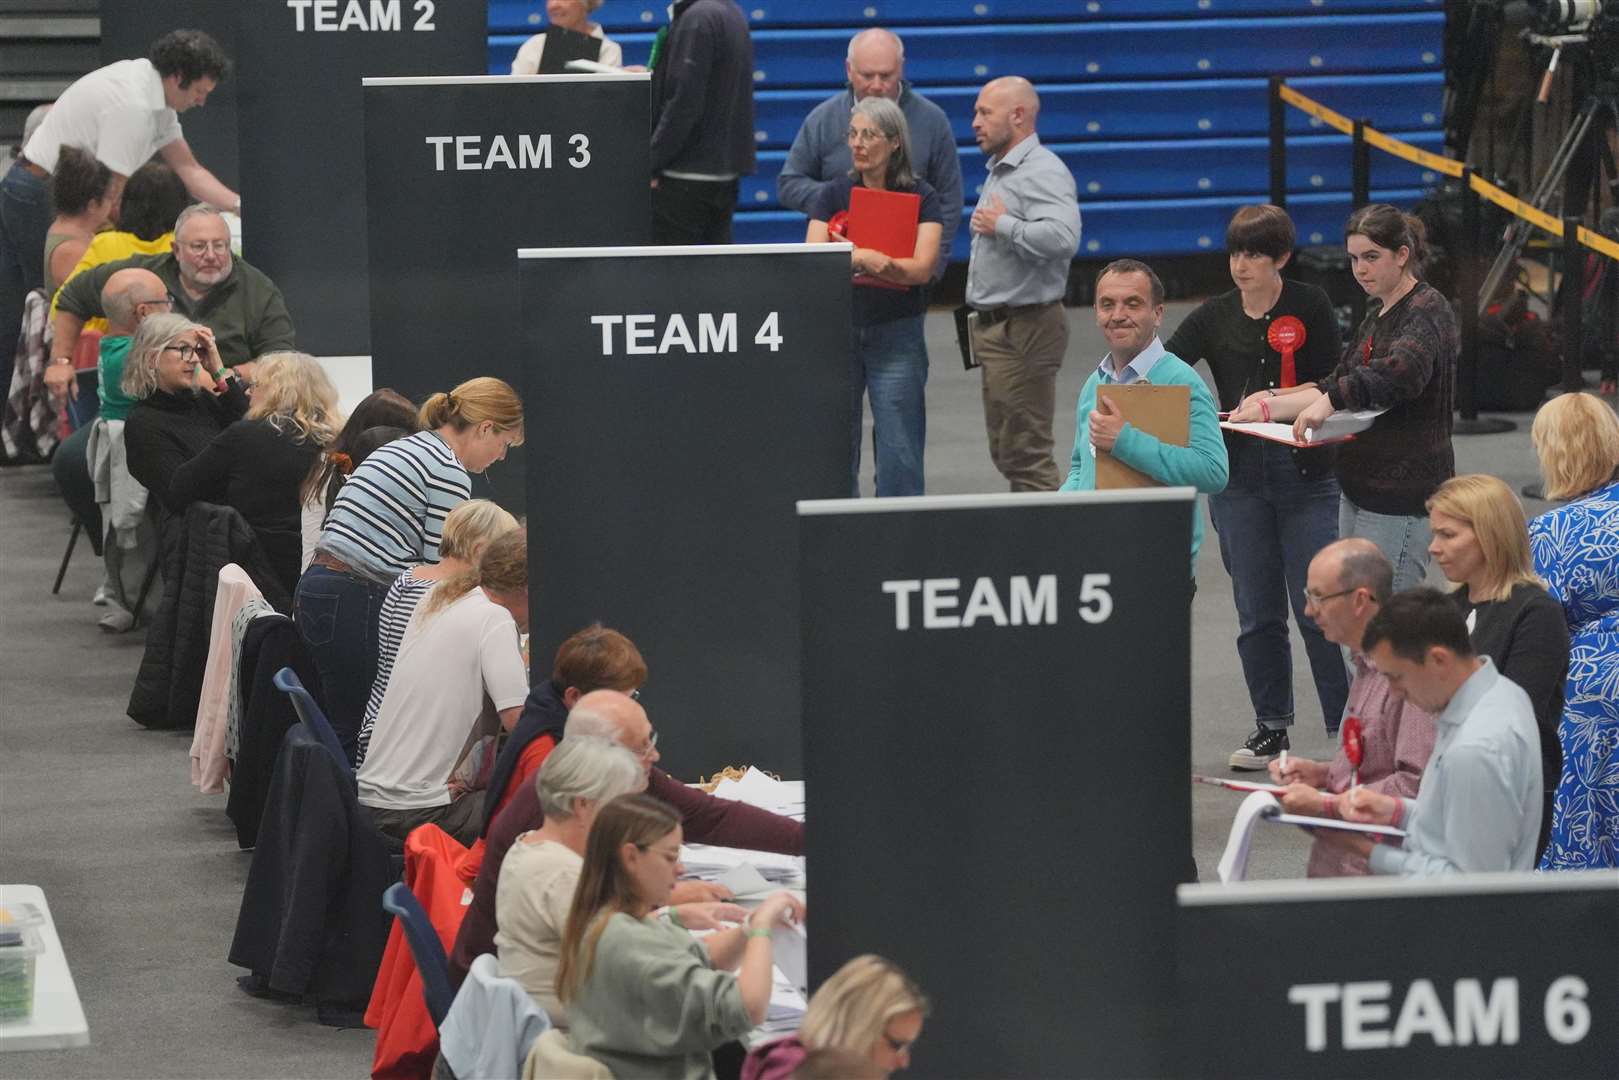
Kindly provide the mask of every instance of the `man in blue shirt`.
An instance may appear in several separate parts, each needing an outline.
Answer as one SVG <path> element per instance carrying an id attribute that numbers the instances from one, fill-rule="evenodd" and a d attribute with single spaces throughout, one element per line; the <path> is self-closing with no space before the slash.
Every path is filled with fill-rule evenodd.
<path id="1" fill-rule="evenodd" d="M 1451 599 L 1433 589 L 1420 588 L 1396 595 L 1369 623 L 1361 643 L 1367 659 L 1388 679 L 1392 692 L 1436 716 L 1437 737 L 1416 798 L 1407 800 L 1358 788 L 1340 799 L 1345 820 L 1402 827 L 1406 833 L 1402 849 L 1350 833 L 1331 841 L 1368 857 L 1372 873 L 1414 876 L 1534 869 L 1542 804 L 1541 755 L 1533 707 L 1526 693 L 1499 672 L 1488 657 L 1475 657 L 1465 619 Z"/>
<path id="2" fill-rule="evenodd" d="M 1096 320 L 1111 348 L 1084 385 L 1077 406 L 1077 432 L 1068 475 L 1060 490 L 1093 490 L 1096 485 L 1096 454 L 1102 452 L 1168 486 L 1192 486 L 1205 495 L 1223 491 L 1228 479 L 1228 463 L 1213 397 L 1198 372 L 1165 349 L 1157 334 L 1164 313 L 1164 291 L 1160 279 L 1145 263 L 1123 258 L 1105 266 L 1095 281 Z M 1098 402 L 1097 387 L 1104 383 L 1182 385 L 1190 387 L 1189 439 L 1186 447 L 1167 443 L 1132 425 L 1107 402 Z M 1191 551 L 1193 569 L 1203 534 L 1202 510 L 1194 506 Z"/>
<path id="3" fill-rule="evenodd" d="M 849 88 L 817 105 L 805 120 L 794 141 L 777 184 L 779 202 L 785 207 L 809 214 L 819 191 L 828 183 L 849 174 L 852 163 L 847 137 L 853 105 L 866 97 L 885 97 L 896 102 L 905 116 L 910 134 L 910 158 L 917 175 L 936 190 L 943 208 L 941 251 L 933 276 L 936 282 L 949 260 L 951 243 L 958 229 L 963 208 L 962 180 L 956 144 L 948 119 L 940 107 L 912 90 L 904 80 L 904 49 L 899 37 L 886 29 L 868 28 L 851 38 L 845 65 Z"/>

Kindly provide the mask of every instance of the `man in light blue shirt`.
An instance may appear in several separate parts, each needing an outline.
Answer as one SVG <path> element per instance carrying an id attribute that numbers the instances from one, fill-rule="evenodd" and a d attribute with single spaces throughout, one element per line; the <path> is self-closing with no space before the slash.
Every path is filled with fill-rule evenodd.
<path id="1" fill-rule="evenodd" d="M 1111 348 L 1081 389 L 1077 407 L 1077 432 L 1067 477 L 1060 490 L 1093 490 L 1096 485 L 1096 456 L 1099 451 L 1167 486 L 1192 486 L 1205 495 L 1223 491 L 1228 479 L 1228 458 L 1220 432 L 1215 401 L 1199 373 L 1165 349 L 1158 335 L 1164 312 L 1164 291 L 1161 281 L 1148 265 L 1128 258 L 1109 263 L 1098 275 L 1095 285 L 1096 320 Z M 1190 398 L 1187 446 L 1170 444 L 1130 424 L 1106 402 L 1098 402 L 1097 388 L 1103 384 L 1126 384 L 1187 385 Z M 1203 534 L 1201 507 L 1193 506 L 1191 555 L 1193 570 Z"/>
<path id="2" fill-rule="evenodd" d="M 964 206 L 960 165 L 955 139 L 947 116 L 940 107 L 912 89 L 904 80 L 904 47 L 899 37 L 886 29 L 872 27 L 859 32 L 850 40 L 846 61 L 848 89 L 820 103 L 807 116 L 795 138 L 777 183 L 778 199 L 784 207 L 809 214 L 822 187 L 848 174 L 853 165 L 847 138 L 853 104 L 867 97 L 885 97 L 896 102 L 905 116 L 910 136 L 910 158 L 917 175 L 935 189 L 943 206 L 942 238 L 933 280 L 937 282 L 948 262 Z"/>
<path id="3" fill-rule="evenodd" d="M 1414 876 L 1533 869 L 1536 860 L 1542 802 L 1541 760 L 1534 711 L 1528 696 L 1495 668 L 1490 658 L 1474 656 L 1465 620 L 1454 603 L 1434 589 L 1420 588 L 1396 595 L 1368 624 L 1362 643 L 1366 658 L 1389 680 L 1391 691 L 1436 716 L 1437 738 L 1416 798 L 1409 801 L 1356 788 L 1341 799 L 1346 820 L 1394 825 L 1407 831 L 1402 849 L 1348 833 L 1333 841 L 1367 854 L 1373 873 Z"/>
<path id="4" fill-rule="evenodd" d="M 976 142 L 988 157 L 988 173 L 970 221 L 971 249 L 965 299 L 974 310 L 972 348 L 982 370 L 985 419 L 991 458 L 1013 491 L 1056 489 L 1062 477 L 1053 454 L 1052 428 L 1056 377 L 1065 355 L 1070 328 L 1063 305 L 1070 266 L 1080 243 L 1081 223 L 1074 178 L 1062 161 L 1040 143 L 1036 130 L 1040 97 L 1026 79 L 1009 75 L 989 82 L 981 91 L 975 105 L 973 127 Z"/>

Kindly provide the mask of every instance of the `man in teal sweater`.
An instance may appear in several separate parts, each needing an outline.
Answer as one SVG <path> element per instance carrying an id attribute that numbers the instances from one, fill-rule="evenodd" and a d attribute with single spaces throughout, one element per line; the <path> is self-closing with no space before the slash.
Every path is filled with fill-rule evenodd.
<path id="1" fill-rule="evenodd" d="M 1096 481 L 1096 451 L 1107 451 L 1121 462 L 1169 486 L 1190 486 L 1207 495 L 1222 492 L 1228 480 L 1228 457 L 1221 436 L 1215 402 L 1203 380 L 1192 367 L 1165 350 L 1157 334 L 1164 312 L 1164 288 L 1152 268 L 1136 260 L 1120 259 L 1105 266 L 1096 279 L 1095 306 L 1097 321 L 1111 348 L 1084 385 L 1078 400 L 1076 440 L 1064 491 L 1094 490 Z M 1122 416 L 1104 402 L 1098 410 L 1097 388 L 1100 383 L 1128 384 L 1140 381 L 1155 385 L 1185 385 L 1191 387 L 1189 446 L 1170 445 L 1126 422 Z M 1194 507 L 1191 547 L 1193 573 L 1204 530 L 1201 509 Z"/>

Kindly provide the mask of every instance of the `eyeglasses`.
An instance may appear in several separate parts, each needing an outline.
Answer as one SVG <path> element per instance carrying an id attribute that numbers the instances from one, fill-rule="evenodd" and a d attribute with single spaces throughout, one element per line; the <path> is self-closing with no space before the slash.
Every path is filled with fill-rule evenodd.
<path id="1" fill-rule="evenodd" d="M 639 702 L 641 699 L 641 692 L 639 688 L 628 691 L 628 696 L 633 700 Z"/>
<path id="2" fill-rule="evenodd" d="M 165 345 L 162 351 L 176 351 L 184 362 L 195 356 L 200 357 L 206 355 L 206 347 L 185 343 Z"/>
<path id="3" fill-rule="evenodd" d="M 847 140 L 851 142 L 857 142 L 863 145 L 873 144 L 881 141 L 887 137 L 882 132 L 874 130 L 861 130 L 850 127 L 847 132 Z"/>
<path id="4" fill-rule="evenodd" d="M 1358 591 L 1358 587 L 1324 595 L 1316 595 L 1307 588 L 1302 592 L 1307 606 L 1312 605 L 1319 609 L 1325 602 L 1331 599 L 1347 595 Z"/>
<path id="5" fill-rule="evenodd" d="M 172 306 L 175 302 L 175 298 L 171 294 L 167 294 L 161 297 L 151 298 L 137 301 L 137 305 L 144 304 Z"/>
<path id="6" fill-rule="evenodd" d="M 229 241 L 224 240 L 210 242 L 206 241 L 197 241 L 187 242 L 183 245 L 187 252 L 195 256 L 201 256 L 212 252 L 216 254 L 227 254 L 230 249 Z"/>
<path id="7" fill-rule="evenodd" d="M 650 757 L 656 749 L 659 737 L 658 733 L 654 728 L 650 733 L 647 742 L 645 746 L 634 751 L 639 757 L 644 759 Z"/>

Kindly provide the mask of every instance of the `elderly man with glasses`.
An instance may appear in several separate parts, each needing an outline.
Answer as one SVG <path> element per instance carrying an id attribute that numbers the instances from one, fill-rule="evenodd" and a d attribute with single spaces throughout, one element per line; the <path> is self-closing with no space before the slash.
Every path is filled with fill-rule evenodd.
<path id="1" fill-rule="evenodd" d="M 211 329 L 221 358 L 241 378 L 251 381 L 253 360 L 266 354 L 296 349 L 294 330 L 281 291 L 265 274 L 231 253 L 230 229 L 217 209 L 199 203 L 186 208 L 176 220 L 172 251 L 155 255 L 139 255 L 107 263 L 79 274 L 66 283 L 58 293 L 51 364 L 70 364 L 83 326 L 88 319 L 105 315 L 100 294 L 114 273 L 131 266 L 148 270 L 159 278 L 173 302 L 171 310 Z"/>
<path id="2" fill-rule="evenodd" d="M 1314 557 L 1307 571 L 1306 609 L 1328 640 L 1350 649 L 1353 675 L 1344 716 L 1359 719 L 1361 758 L 1358 770 L 1349 761 L 1346 738 L 1330 764 L 1294 756 L 1280 761 L 1279 752 L 1288 745 L 1284 728 L 1268 767 L 1274 781 L 1287 787 L 1279 799 L 1287 812 L 1327 817 L 1340 816 L 1341 796 L 1354 785 L 1380 794 L 1414 798 L 1437 737 L 1434 717 L 1407 699 L 1392 692 L 1389 682 L 1360 652 L 1365 628 L 1392 596 L 1393 566 L 1375 544 L 1365 538 L 1351 538 L 1329 544 Z M 1365 856 L 1319 839 L 1312 845 L 1307 872 L 1311 877 L 1367 874 L 1369 870 Z"/>
<path id="3" fill-rule="evenodd" d="M 646 793 L 666 803 L 681 816 L 686 842 L 792 854 L 803 854 L 803 823 L 733 800 L 717 798 L 678 780 L 659 768 L 658 736 L 641 704 L 625 692 L 598 689 L 579 698 L 568 715 L 563 738 L 582 735 L 611 739 L 637 755 L 649 777 Z M 534 782 L 522 784 L 486 830 L 471 899 L 450 956 L 451 981 L 459 985 L 477 955 L 494 951 L 496 889 L 504 856 L 520 834 L 540 827 L 545 819 Z M 730 893 L 721 886 L 698 882 L 680 882 L 670 903 L 729 899 Z"/>

